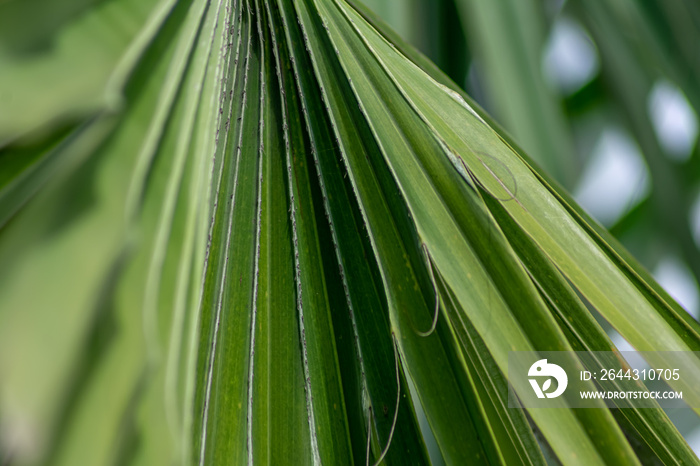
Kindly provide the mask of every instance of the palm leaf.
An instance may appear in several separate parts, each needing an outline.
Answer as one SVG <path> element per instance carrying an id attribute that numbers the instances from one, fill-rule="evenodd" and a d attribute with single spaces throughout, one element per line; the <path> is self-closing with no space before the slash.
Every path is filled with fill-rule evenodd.
<path id="1" fill-rule="evenodd" d="M 28 60 L 62 77 L 78 66 L 67 57 L 111 50 L 85 79 L 85 87 L 56 78 L 62 87 L 26 98 L 26 114 L 1 120 L 0 273 L 0 418 L 14 435 L 2 434 L 0 447 L 19 462 L 62 464 L 235 464 L 251 462 L 354 463 L 545 464 L 544 447 L 565 464 L 637 463 L 649 454 L 669 463 L 697 464 L 695 456 L 660 408 L 573 410 L 512 409 L 507 406 L 507 361 L 509 351 L 616 350 L 579 298 L 580 294 L 639 350 L 700 351 L 699 328 L 602 229 L 591 222 L 465 94 L 361 5 L 337 0 L 257 0 L 162 2 L 150 5 L 118 0 L 96 6 L 61 26 L 53 39 L 62 45 Z M 24 90 L 23 77 L 33 72 L 21 49 L 8 48 L 2 54 L 7 66 L 0 82 Z M 112 24 L 121 33 L 118 47 L 106 38 L 93 41 L 95 24 Z M 700 361 L 694 355 L 686 361 L 685 373 L 700 374 Z M 140 11 L 119 27 L 120 12 Z M 676 386 L 693 396 L 693 379 Z"/>

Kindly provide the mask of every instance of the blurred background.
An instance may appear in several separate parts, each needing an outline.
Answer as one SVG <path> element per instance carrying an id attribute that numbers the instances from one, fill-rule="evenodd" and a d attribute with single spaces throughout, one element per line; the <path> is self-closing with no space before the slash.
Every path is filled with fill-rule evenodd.
<path id="1" fill-rule="evenodd" d="M 700 318 L 700 151 L 697 144 L 700 103 L 700 2 L 693 0 L 363 0 L 407 41 L 423 52 L 485 108 L 545 170 L 557 179 L 594 218 L 610 230 L 696 320 Z M 689 408 L 668 413 L 696 452 L 700 455 L 700 420 Z M 620 350 L 631 350 L 630 346 L 607 325 L 609 333 Z"/>

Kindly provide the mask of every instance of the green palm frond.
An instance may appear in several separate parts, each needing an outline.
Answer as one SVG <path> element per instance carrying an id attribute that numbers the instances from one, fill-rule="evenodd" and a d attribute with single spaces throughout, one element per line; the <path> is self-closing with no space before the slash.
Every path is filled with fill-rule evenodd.
<path id="1" fill-rule="evenodd" d="M 638 464 L 649 456 L 668 464 L 699 464 L 696 457 L 661 408 L 593 409 L 509 409 L 507 366 L 509 351 L 617 351 L 586 305 L 592 307 L 638 350 L 700 351 L 700 328 L 603 229 L 596 225 L 464 92 L 359 3 L 335 0 L 111 1 L 95 4 L 59 26 L 47 48 L 27 52 L 12 44 L 27 42 L 9 28 L 0 60 L 0 88 L 14 95 L 0 115 L 0 452 L 19 464 L 369 464 L 546 464 L 544 451 L 564 464 Z M 684 372 L 700 375 L 700 359 L 690 357 Z M 53 78 L 32 96 L 38 73 Z M 693 396 L 691 376 L 675 386 Z"/>

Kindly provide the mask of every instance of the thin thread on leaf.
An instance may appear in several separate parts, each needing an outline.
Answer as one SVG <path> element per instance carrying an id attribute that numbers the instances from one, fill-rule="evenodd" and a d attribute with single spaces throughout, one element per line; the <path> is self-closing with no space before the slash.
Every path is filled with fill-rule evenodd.
<path id="1" fill-rule="evenodd" d="M 513 200 L 524 209 L 527 210 L 523 204 L 517 199 L 517 195 L 518 187 L 516 178 L 508 167 L 500 160 L 484 152 L 473 152 L 479 161 L 506 192 L 508 193 L 509 197 L 505 198 L 500 198 L 492 193 L 476 176 L 470 168 L 466 164 L 463 158 L 459 156 L 460 162 L 471 178 L 473 182 L 479 186 L 493 198 L 502 202 L 507 202 Z M 479 156 L 478 154 L 488 157 L 501 164 L 513 180 L 514 188 L 513 193 L 503 182 Z"/>
<path id="2" fill-rule="evenodd" d="M 466 170 L 473 182 L 483 189 L 485 192 L 495 199 L 500 201 L 505 202 L 512 200 L 515 198 L 514 196 L 495 175 L 490 169 L 483 161 L 482 159 L 477 156 L 477 158 L 487 170 L 489 170 L 490 174 L 499 181 L 499 183 L 510 196 L 506 198 L 500 198 L 492 193 L 478 178 L 474 173 L 466 164 L 466 163 L 460 155 L 459 159 L 464 169 Z"/>
<path id="3" fill-rule="evenodd" d="M 518 189 L 517 181 L 511 170 L 506 166 L 504 162 L 495 157 L 494 157 L 487 153 L 479 151 L 476 151 L 475 154 L 477 158 L 481 163 L 497 181 L 506 192 L 511 196 L 508 200 L 515 200 L 517 201 L 516 197 Z M 504 183 L 478 155 L 482 155 L 491 159 L 500 164 L 506 171 L 513 181 L 514 188 L 512 194 L 508 187 Z"/>
<path id="4" fill-rule="evenodd" d="M 396 379 L 397 387 L 397 396 L 393 421 L 392 420 L 392 425 L 386 445 L 382 451 L 374 466 L 378 466 L 384 459 L 391 445 L 396 426 L 398 416 L 401 392 L 400 379 L 399 359 L 397 347 L 398 343 L 397 343 L 395 334 L 392 331 L 392 336 L 395 360 Z M 371 435 L 371 429 L 368 428 L 367 459 L 366 465 L 369 466 L 369 449 L 370 443 L 369 438 Z M 372 411 L 370 407 L 370 421 L 372 416 Z"/>
<path id="5" fill-rule="evenodd" d="M 422 249 L 426 257 L 427 262 L 428 266 L 428 270 L 435 297 L 434 315 L 433 319 L 432 324 L 428 331 L 424 332 L 413 329 L 417 334 L 422 337 L 428 337 L 436 330 L 439 314 L 439 296 L 437 286 L 432 268 L 432 259 L 427 247 L 425 243 L 422 243 Z"/>
<path id="6" fill-rule="evenodd" d="M 367 434 L 366 457 L 366 465 L 369 466 L 371 438 L 371 422 L 373 415 L 372 407 L 370 405 L 369 410 L 368 421 L 367 430 Z"/>

